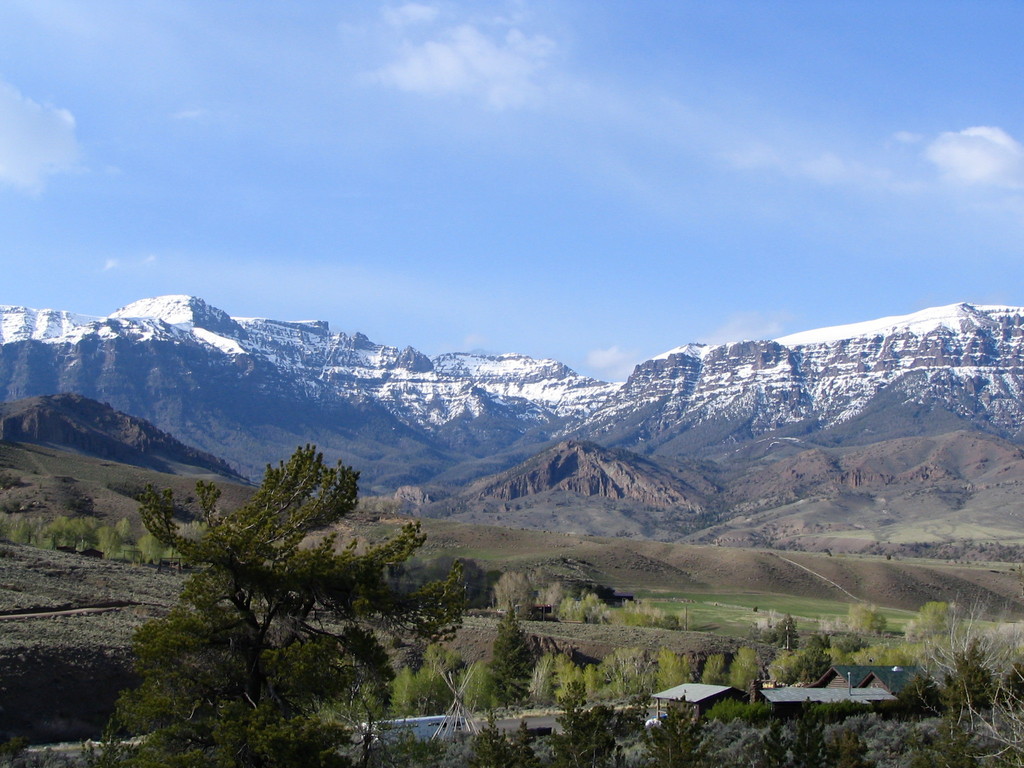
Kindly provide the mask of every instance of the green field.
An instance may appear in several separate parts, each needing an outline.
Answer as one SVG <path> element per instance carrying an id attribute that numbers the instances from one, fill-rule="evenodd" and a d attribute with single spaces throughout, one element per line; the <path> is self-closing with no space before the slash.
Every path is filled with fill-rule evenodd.
<path id="1" fill-rule="evenodd" d="M 658 593 L 647 591 L 638 595 L 665 612 L 679 616 L 684 628 L 694 631 L 711 632 L 737 637 L 747 637 L 752 627 L 760 621 L 773 621 L 787 613 L 793 616 L 800 631 L 814 632 L 841 627 L 848 615 L 849 604 L 829 600 L 774 594 L 744 592 L 700 593 Z M 907 622 L 916 616 L 913 611 L 880 607 L 880 612 L 886 618 L 887 632 L 902 633 Z"/>

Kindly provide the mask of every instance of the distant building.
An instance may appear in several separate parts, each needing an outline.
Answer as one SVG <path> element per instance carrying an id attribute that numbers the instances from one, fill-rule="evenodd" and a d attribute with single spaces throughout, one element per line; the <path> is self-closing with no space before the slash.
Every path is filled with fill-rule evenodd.
<path id="1" fill-rule="evenodd" d="M 766 688 L 755 691 L 758 699 L 769 704 L 774 715 L 783 717 L 798 714 L 807 704 L 830 704 L 844 702 L 851 702 L 872 705 L 885 701 L 892 701 L 897 698 L 887 691 L 877 688 L 817 687 L 785 686 L 776 688 Z"/>
<path id="2" fill-rule="evenodd" d="M 919 666 L 844 665 L 834 665 L 825 674 L 810 686 L 816 688 L 877 688 L 892 694 L 898 694 L 915 677 L 919 676 L 922 672 Z"/>
<path id="3" fill-rule="evenodd" d="M 671 708 L 688 709 L 695 718 L 703 716 L 709 709 L 720 701 L 732 699 L 743 701 L 748 698 L 746 693 L 730 686 L 714 685 L 695 683 L 686 683 L 651 695 L 656 704 L 659 716 Z"/>
<path id="4" fill-rule="evenodd" d="M 636 599 L 634 593 L 615 590 L 612 594 L 610 599 L 608 600 L 609 604 L 622 607 L 626 602 L 632 602 Z"/>

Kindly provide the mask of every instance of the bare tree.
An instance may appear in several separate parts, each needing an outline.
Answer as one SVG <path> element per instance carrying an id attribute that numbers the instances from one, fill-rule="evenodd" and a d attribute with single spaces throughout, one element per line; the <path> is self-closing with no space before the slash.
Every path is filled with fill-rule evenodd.
<path id="1" fill-rule="evenodd" d="M 495 606 L 501 610 L 508 610 L 526 614 L 532 606 L 534 601 L 534 586 L 528 574 L 516 571 L 504 572 L 495 585 L 494 590 Z"/>
<path id="2" fill-rule="evenodd" d="M 954 606 L 945 632 L 933 636 L 927 644 L 927 664 L 932 674 L 941 685 L 942 701 L 951 724 L 974 736 L 989 747 L 985 750 L 1006 765 L 1024 768 L 1024 667 L 1020 652 L 1024 638 L 1021 627 L 1016 624 L 986 622 L 980 619 L 981 611 L 976 608 L 969 611 L 959 610 Z"/>

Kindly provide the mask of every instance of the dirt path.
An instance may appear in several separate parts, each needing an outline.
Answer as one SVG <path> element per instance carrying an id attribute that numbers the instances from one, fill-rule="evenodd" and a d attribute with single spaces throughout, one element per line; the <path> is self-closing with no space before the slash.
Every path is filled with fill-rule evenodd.
<path id="1" fill-rule="evenodd" d="M 776 553 L 773 553 L 780 559 L 807 572 L 831 585 L 845 594 L 857 602 L 863 602 L 863 600 L 854 595 L 834 581 L 815 571 L 808 567 Z"/>
<path id="2" fill-rule="evenodd" d="M 0 613 L 0 621 L 7 620 L 31 618 L 47 618 L 52 617 L 85 614 L 94 614 L 117 610 L 127 607 L 139 605 L 139 603 L 124 601 L 105 603 L 92 606 L 86 606 L 75 608 L 49 609 L 27 609 Z"/>

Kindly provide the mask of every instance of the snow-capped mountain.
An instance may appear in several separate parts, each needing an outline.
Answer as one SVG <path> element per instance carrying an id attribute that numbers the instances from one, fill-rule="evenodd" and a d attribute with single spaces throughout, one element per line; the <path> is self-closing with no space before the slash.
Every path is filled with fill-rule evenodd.
<path id="1" fill-rule="evenodd" d="M 958 304 L 870 322 L 804 332 L 772 340 L 679 348 L 639 365 L 615 398 L 589 418 L 588 433 L 621 444 L 644 444 L 673 452 L 723 441 L 732 443 L 779 429 L 811 431 L 839 429 L 873 413 L 884 402 L 886 410 L 936 411 L 1011 438 L 1024 427 L 1024 308 Z M 864 431 L 885 427 L 860 425 Z"/>
<path id="2" fill-rule="evenodd" d="M 306 439 L 324 443 L 324 433 L 369 429 L 382 433 L 387 443 L 400 439 L 429 444 L 433 450 L 482 455 L 506 448 L 528 432 L 539 440 L 568 420 L 587 416 L 619 387 L 582 376 L 560 363 L 514 354 L 491 356 L 464 353 L 446 354 L 432 359 L 410 347 L 402 349 L 374 343 L 361 334 L 334 333 L 321 321 L 286 322 L 261 318 L 235 318 L 193 296 L 166 296 L 138 301 L 101 318 L 51 310 L 0 306 L 0 341 L 5 365 L 0 385 L 5 400 L 58 391 L 77 391 L 150 419 L 163 428 L 211 450 L 223 449 L 208 431 L 210 421 L 232 431 L 294 431 L 298 424 L 291 427 L 253 411 L 264 408 L 294 414 L 314 429 Z M 226 455 L 250 473 L 281 453 L 274 451 L 255 449 L 253 458 L 240 457 L 229 447 Z M 240 408 L 250 413 L 224 419 Z M 211 389 L 224 391 L 211 400 Z M 496 445 L 490 431 L 501 437 Z"/>
<path id="3" fill-rule="evenodd" d="M 574 435 L 650 453 L 680 454 L 740 443 L 767 433 L 826 434 L 830 441 L 867 440 L 959 427 L 985 430 L 1016 440 L 1024 426 L 1024 309 L 960 304 L 870 322 L 794 334 L 780 339 L 707 346 L 687 344 L 639 365 L 624 384 L 611 384 L 582 376 L 556 361 L 511 354 L 491 356 L 457 352 L 430 357 L 414 349 L 376 344 L 361 334 L 334 333 L 325 322 L 233 317 L 193 296 L 166 296 L 135 302 L 103 318 L 62 311 L 0 306 L 0 397 L 4 400 L 61 392 L 77 392 L 149 420 L 187 442 L 224 457 L 249 475 L 290 452 L 297 443 L 313 442 L 361 469 L 373 489 L 435 478 L 458 467 L 462 478 L 510 466 L 554 439 Z M 466 469 L 467 463 L 480 462 L 480 470 Z"/>

